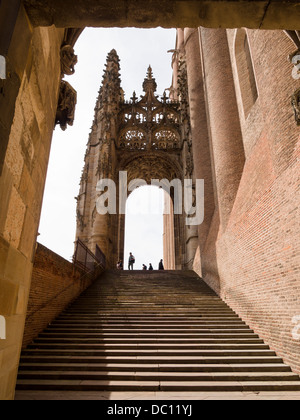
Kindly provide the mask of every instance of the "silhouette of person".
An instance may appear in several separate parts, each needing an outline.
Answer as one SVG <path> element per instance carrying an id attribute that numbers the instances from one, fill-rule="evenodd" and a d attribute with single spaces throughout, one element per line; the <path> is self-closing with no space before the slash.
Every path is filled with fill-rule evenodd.
<path id="1" fill-rule="evenodd" d="M 143 270 L 147 270 L 147 267 L 144 263 L 143 266 Z"/>
<path id="2" fill-rule="evenodd" d="M 163 260 L 161 260 L 159 264 L 159 270 L 164 270 Z"/>
<path id="3" fill-rule="evenodd" d="M 128 268 L 129 270 L 133 270 L 133 266 L 135 262 L 135 258 L 131 252 L 130 253 L 128 264 Z"/>
<path id="4" fill-rule="evenodd" d="M 153 269 L 153 267 L 151 263 L 149 265 L 149 270 L 152 271 Z"/>

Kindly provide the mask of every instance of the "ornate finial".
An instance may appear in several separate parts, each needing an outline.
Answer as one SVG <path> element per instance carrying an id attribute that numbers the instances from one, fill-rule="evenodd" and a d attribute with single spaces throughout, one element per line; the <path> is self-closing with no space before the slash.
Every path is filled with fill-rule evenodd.
<path id="1" fill-rule="evenodd" d="M 144 81 L 143 85 L 143 89 L 146 94 L 152 93 L 153 94 L 155 92 L 157 88 L 157 84 L 156 83 L 155 78 L 153 78 L 153 73 L 151 65 L 149 65 L 147 72 L 147 76 Z"/>
<path id="2" fill-rule="evenodd" d="M 136 93 L 134 90 L 133 95 L 130 99 L 132 100 L 132 101 L 134 105 L 137 101 L 137 98 Z"/>
<path id="3" fill-rule="evenodd" d="M 167 96 L 166 91 L 165 89 L 162 99 L 163 104 L 167 104 L 168 97 L 167 99 Z"/>
<path id="4" fill-rule="evenodd" d="M 151 65 L 149 65 L 147 73 L 147 76 L 148 80 L 152 80 L 153 78 L 153 73 Z"/>

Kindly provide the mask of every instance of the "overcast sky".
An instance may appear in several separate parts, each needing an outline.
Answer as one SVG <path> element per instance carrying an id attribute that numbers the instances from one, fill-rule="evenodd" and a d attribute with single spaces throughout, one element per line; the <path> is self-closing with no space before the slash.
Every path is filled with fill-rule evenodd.
<path id="1" fill-rule="evenodd" d="M 57 125 L 54 133 L 51 151 L 41 219 L 39 231 L 40 235 L 38 241 L 70 261 L 73 255 L 76 226 L 76 202 L 74 198 L 79 194 L 79 183 L 84 162 L 84 156 L 90 130 L 94 116 L 94 109 L 103 74 L 107 55 L 114 47 L 120 58 L 122 87 L 125 91 L 126 99 L 130 99 L 134 89 L 138 96 L 143 94 L 142 85 L 150 63 L 158 85 L 157 94 L 162 95 L 165 89 L 170 87 L 172 76 L 171 61 L 172 55 L 166 51 L 175 48 L 176 31 L 163 29 L 85 29 L 75 47 L 75 52 L 78 56 L 78 62 L 75 75 L 66 78 L 77 91 L 78 95 L 74 126 L 69 128 L 63 133 Z M 140 269 L 143 263 L 147 264 L 152 263 L 156 267 L 163 256 L 162 239 L 162 216 L 156 213 L 151 220 L 148 216 L 134 214 L 141 203 L 147 202 L 149 188 L 145 187 L 129 196 L 127 209 L 125 263 L 127 263 L 127 255 L 131 250 L 136 256 L 136 269 Z M 154 212 L 162 211 L 162 192 L 157 189 L 157 196 L 152 192 L 150 203 L 157 203 L 157 207 Z M 149 212 L 143 208 L 140 213 Z"/>

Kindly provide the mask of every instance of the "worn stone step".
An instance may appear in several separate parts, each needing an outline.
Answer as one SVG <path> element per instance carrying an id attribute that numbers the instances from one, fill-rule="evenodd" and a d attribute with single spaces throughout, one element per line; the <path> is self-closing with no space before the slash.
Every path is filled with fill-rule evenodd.
<path id="1" fill-rule="evenodd" d="M 164 338 L 180 338 L 184 339 L 188 338 L 211 339 L 221 340 L 224 339 L 259 339 L 258 335 L 257 335 L 252 332 L 247 332 L 243 333 L 239 332 L 231 332 L 226 330 L 226 333 L 217 333 L 208 331 L 202 332 L 188 332 L 184 331 L 180 333 L 176 331 L 170 333 L 155 332 L 143 332 L 137 331 L 127 332 L 114 332 L 104 331 L 100 328 L 93 328 L 86 329 L 84 328 L 80 329 L 71 327 L 67 328 L 55 328 L 50 326 L 39 336 L 52 337 L 50 336 L 65 337 L 72 336 L 81 337 L 79 336 L 88 337 L 93 337 L 101 335 L 102 339 L 115 338 L 142 338 L 153 338 L 157 339 Z"/>
<path id="2" fill-rule="evenodd" d="M 259 381 L 261 382 L 246 382 L 241 381 L 237 382 L 212 382 L 208 383 L 200 382 L 187 382 L 183 383 L 171 382 L 160 382 L 160 391 L 170 391 L 191 392 L 195 391 L 202 392 L 233 392 L 237 391 L 242 392 L 272 392 L 295 391 L 300 391 L 300 381 L 290 381 L 286 382 L 282 381 L 274 382 L 273 381 L 269 382 Z"/>
<path id="3" fill-rule="evenodd" d="M 201 324 L 195 325 L 187 324 L 161 325 L 153 324 L 149 325 L 129 324 L 110 324 L 112 325 L 96 323 L 94 324 L 85 323 L 87 324 L 82 323 L 70 321 L 70 324 L 56 322 L 51 324 L 53 326 L 58 326 L 58 325 L 66 327 L 69 325 L 82 327 L 86 326 L 91 327 L 96 327 L 111 331 L 118 330 L 154 330 L 169 331 L 174 329 L 178 331 L 183 330 L 191 330 L 189 329 L 197 330 L 201 329 L 205 331 L 206 330 L 239 330 L 248 331 L 250 330 L 248 326 L 241 324 L 230 325 L 226 324 Z"/>
<path id="4" fill-rule="evenodd" d="M 21 379 L 17 381 L 16 390 L 34 390 L 45 391 L 49 390 L 66 391 L 122 391 L 159 391 L 160 387 L 159 382 L 151 381 L 140 382 L 138 381 L 93 381 L 71 380 L 23 380 Z"/>
<path id="5" fill-rule="evenodd" d="M 200 382 L 209 381 L 248 381 L 267 381 L 271 382 L 282 381 L 286 382 L 299 380 L 299 376 L 291 372 L 268 372 L 215 372 L 211 373 L 203 372 L 114 372 L 106 371 L 100 372 L 84 371 L 78 372 L 70 371 L 66 372 L 56 371 L 21 371 L 19 375 L 19 380 L 95 380 L 100 381 L 104 380 L 117 381 L 152 381 L 184 381 L 189 382 L 196 381 Z"/>
<path id="6" fill-rule="evenodd" d="M 136 317 L 130 316 L 120 316 L 116 317 L 97 315 L 93 317 L 86 316 L 75 317 L 71 315 L 69 316 L 62 316 L 56 319 L 60 321 L 79 320 L 97 320 L 97 322 L 122 322 L 125 320 L 128 322 L 144 322 L 148 323 L 153 322 L 162 322 L 166 323 L 171 322 L 191 322 L 189 323 L 202 322 L 231 321 L 241 321 L 236 315 L 228 316 L 227 315 L 221 316 L 214 316 L 216 315 L 208 316 L 201 316 L 190 317 L 186 316 L 176 317 L 163 317 L 161 316 L 157 317 L 147 316 L 149 317 L 137 316 Z"/>
<path id="7" fill-rule="evenodd" d="M 269 346 L 264 344 L 227 344 L 223 343 L 213 344 L 193 343 L 189 342 L 185 343 L 139 343 L 128 343 L 124 342 L 120 343 L 90 343 L 70 342 L 57 340 L 54 342 L 43 342 L 43 340 L 36 340 L 33 344 L 29 345 L 27 349 L 60 349 L 97 350 L 101 351 L 112 350 L 129 350 L 133 349 L 148 350 L 175 350 L 173 351 L 182 350 L 227 350 L 227 351 L 231 350 L 235 351 L 240 350 L 269 350 Z"/>
<path id="8" fill-rule="evenodd" d="M 282 364 L 283 362 L 281 358 L 277 356 L 259 356 L 261 357 L 253 356 L 224 356 L 221 358 L 218 356 L 214 357 L 210 356 L 205 357 L 185 356 L 138 356 L 88 356 L 52 355 L 50 359 L 48 355 L 42 354 L 26 354 L 22 353 L 21 362 L 41 363 L 45 363 L 45 361 L 49 360 L 54 363 L 63 363 L 67 361 L 71 363 L 123 363 L 150 364 L 163 364 L 167 363 L 178 364 L 201 364 L 205 365 L 210 364 L 230 364 L 234 365 L 241 364 Z"/>
<path id="9" fill-rule="evenodd" d="M 193 326 L 213 326 L 217 325 L 236 326 L 236 325 L 241 326 L 247 325 L 244 322 L 237 320 L 224 319 L 220 320 L 210 320 L 188 321 L 190 320 L 182 321 L 136 321 L 138 320 L 132 321 L 126 318 L 119 321 L 110 320 L 97 320 L 97 325 L 105 327 L 108 326 L 140 326 L 146 328 L 149 326 L 153 326 L 157 327 L 164 326 L 172 327 L 174 326 L 178 327 Z M 59 322 L 72 322 L 73 325 L 76 321 L 82 323 L 83 319 L 72 318 L 74 319 L 63 319 Z M 91 322 L 91 319 L 86 321 Z"/>
<path id="10" fill-rule="evenodd" d="M 244 356 L 269 356 L 271 357 L 276 355 L 275 351 L 269 350 L 197 350 L 181 349 L 183 350 L 175 349 L 165 349 L 167 350 L 159 349 L 150 350 L 140 349 L 128 350 L 98 349 L 100 350 L 90 349 L 66 348 L 54 349 L 28 348 L 22 353 L 29 355 L 43 354 L 51 357 L 56 355 L 81 356 L 99 356 L 103 355 L 108 356 L 161 356 L 188 356 L 211 357 L 216 356 L 221 357 Z"/>
<path id="11" fill-rule="evenodd" d="M 120 344 L 124 343 L 129 344 L 202 344 L 240 344 L 244 345 L 249 344 L 264 344 L 263 340 L 254 338 L 242 338 L 244 339 L 230 338 L 227 339 L 223 338 L 220 339 L 216 338 L 183 338 L 180 336 L 173 338 L 158 338 L 155 336 L 152 338 L 144 338 L 140 337 L 132 338 L 128 337 L 118 338 L 103 338 L 101 333 L 92 335 L 90 334 L 54 334 L 44 333 L 39 335 L 39 338 L 35 339 L 34 343 L 74 343 L 78 344 L 82 343 L 91 344 Z"/>
<path id="12" fill-rule="evenodd" d="M 17 390 L 57 390 L 80 391 L 143 391 L 180 391 L 184 392 L 188 391 L 217 392 L 232 392 L 237 391 L 241 392 L 250 391 L 300 391 L 300 381 L 276 382 L 219 382 L 215 381 L 207 382 L 180 382 L 138 381 L 110 381 L 66 380 L 62 381 L 52 380 L 18 380 L 17 385 Z"/>
<path id="13" fill-rule="evenodd" d="M 278 372 L 291 372 L 290 367 L 282 363 L 274 364 L 260 363 L 262 364 L 202 364 L 198 363 L 192 364 L 160 364 L 154 363 L 150 364 L 126 363 L 68 363 L 54 363 L 45 361 L 44 363 L 20 363 L 20 371 L 42 371 L 46 370 L 63 371 L 90 371 L 94 372 L 103 371 L 134 371 L 138 372 L 142 371 L 147 372 L 200 372 Z"/>

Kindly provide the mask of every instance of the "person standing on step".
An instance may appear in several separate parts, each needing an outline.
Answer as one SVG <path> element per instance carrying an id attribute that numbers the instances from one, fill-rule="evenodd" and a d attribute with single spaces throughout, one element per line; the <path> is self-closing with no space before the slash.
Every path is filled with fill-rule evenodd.
<path id="1" fill-rule="evenodd" d="M 135 258 L 131 252 L 130 252 L 128 264 L 128 268 L 129 270 L 133 270 L 133 267 L 135 262 Z"/>
<path id="2" fill-rule="evenodd" d="M 159 270 L 164 270 L 163 260 L 161 258 L 161 260 L 159 264 Z"/>
<path id="3" fill-rule="evenodd" d="M 153 271 L 153 267 L 151 263 L 149 265 L 149 270 L 152 271 Z"/>

